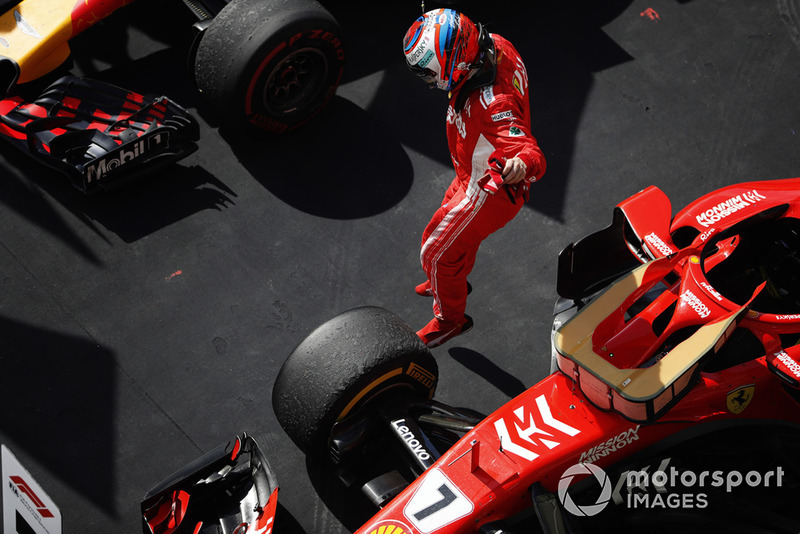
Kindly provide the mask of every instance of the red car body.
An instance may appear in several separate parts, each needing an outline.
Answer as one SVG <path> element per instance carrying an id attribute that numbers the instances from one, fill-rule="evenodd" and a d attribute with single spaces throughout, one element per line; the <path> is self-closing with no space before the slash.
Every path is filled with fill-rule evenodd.
<path id="1" fill-rule="evenodd" d="M 368 479 L 361 489 L 381 510 L 356 531 L 360 534 L 506 533 L 535 515 L 542 532 L 601 531 L 634 515 L 633 526 L 652 523 L 634 508 L 650 488 L 658 473 L 666 476 L 667 450 L 682 467 L 695 465 L 690 457 L 700 438 L 715 456 L 732 444 L 716 442 L 724 432 L 749 448 L 747 455 L 758 460 L 757 443 L 770 434 L 797 441 L 800 417 L 800 178 L 733 185 L 701 197 L 673 217 L 670 202 L 661 190 L 651 186 L 617 205 L 612 225 L 566 247 L 559 256 L 558 294 L 552 341 L 553 373 L 485 418 L 426 399 L 435 386 L 434 366 L 422 368 L 434 358 L 409 358 L 420 344 L 414 332 L 388 310 L 365 308 L 348 311 L 315 330 L 288 358 L 276 382 L 273 404 L 283 428 L 308 455 L 316 442 L 313 433 L 322 429 L 341 481 L 358 488 L 346 469 L 390 457 L 388 446 L 399 446 L 406 461 L 417 464 L 410 482 L 396 471 Z M 225 476 L 240 461 L 230 446 L 190 466 L 149 493 L 141 507 L 150 533 L 201 532 L 218 524 L 214 518 L 184 520 L 189 493 L 197 493 L 209 503 L 232 498 L 239 502 Z M 725 492 L 755 480 L 767 491 L 765 515 L 754 513 L 748 500 L 734 499 L 748 523 L 770 531 L 796 531 L 797 522 L 780 514 L 791 510 L 799 475 L 779 468 L 765 472 L 689 472 L 687 486 L 724 486 Z M 276 507 L 277 482 L 253 440 L 246 440 L 259 476 L 242 502 L 236 533 L 269 532 Z M 343 361 L 352 389 L 331 402 L 312 397 L 340 371 L 331 369 Z M 702 515 L 708 495 L 672 493 L 669 514 L 687 506 Z M 456 430 L 443 453 L 438 454 L 434 419 L 439 429 Z M 740 527 L 729 506 L 709 523 L 719 527 L 727 520 Z M 378 365 L 362 355 L 369 352 L 369 336 L 377 338 Z M 196 481 L 214 480 L 215 493 L 203 496 Z M 322 358 L 326 365 L 319 378 L 307 368 Z M 415 385 L 422 370 L 426 387 L 414 394 L 407 386 Z M 191 514 L 208 514 L 208 505 L 188 507 Z M 600 515 L 613 499 L 616 512 Z M 711 462 L 701 454 L 700 468 L 707 470 Z M 302 418 L 313 411 L 324 415 L 315 419 Z M 778 500 L 771 491 L 789 490 Z M 700 514 L 682 519 L 696 524 Z M 330 386 L 336 395 L 349 388 Z"/>
<path id="2" fill-rule="evenodd" d="M 738 184 L 701 197 L 671 218 L 671 206 L 665 194 L 653 186 L 617 205 L 619 228 L 627 235 L 627 248 L 643 264 L 601 291 L 555 332 L 554 339 L 559 370 L 491 414 L 457 443 L 428 470 L 357 531 L 361 534 L 414 534 L 475 532 L 487 523 L 513 515 L 532 505 L 531 486 L 537 483 L 554 495 L 566 471 L 575 464 L 588 463 L 604 468 L 684 431 L 744 424 L 749 421 L 800 424 L 800 408 L 791 391 L 798 386 L 798 346 L 783 346 L 786 340 L 796 341 L 800 326 L 800 309 L 759 310 L 759 297 L 772 290 L 769 279 L 748 290 L 749 298 L 733 300 L 715 286 L 714 271 L 723 267 L 747 239 L 770 240 L 756 228 L 760 224 L 796 229 L 800 179 Z M 727 366 L 714 360 L 727 357 L 725 346 L 739 332 L 754 336 L 764 349 Z M 657 285 L 664 291 L 636 313 L 625 311 Z M 664 314 L 670 315 L 666 324 L 652 326 Z M 564 252 L 569 257 L 581 247 L 580 243 Z M 664 346 L 664 342 L 679 332 L 678 337 Z"/>

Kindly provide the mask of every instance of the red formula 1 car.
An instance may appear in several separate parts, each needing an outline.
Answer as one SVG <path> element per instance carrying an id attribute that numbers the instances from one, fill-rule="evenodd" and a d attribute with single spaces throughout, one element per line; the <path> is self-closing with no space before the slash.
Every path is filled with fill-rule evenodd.
<path id="1" fill-rule="evenodd" d="M 156 80 L 150 97 L 98 81 L 64 76 L 72 39 L 134 0 L 0 0 L 0 136 L 39 160 L 68 176 L 74 185 L 85 192 L 116 186 L 161 164 L 179 159 L 194 151 L 199 129 L 196 121 L 184 108 L 159 93 Z M 283 132 L 303 124 L 322 108 L 335 91 L 342 73 L 344 54 L 338 23 L 316 0 L 184 0 L 184 4 L 196 15 L 195 36 L 189 60 L 195 85 L 226 122 L 250 124 L 272 132 Z"/>
<path id="2" fill-rule="evenodd" d="M 273 392 L 273 407 L 284 429 L 308 456 L 333 465 L 341 482 L 366 494 L 379 511 L 357 531 L 364 534 L 398 534 L 534 532 L 598 532 L 647 526 L 650 531 L 798 532 L 800 518 L 794 503 L 800 491 L 800 469 L 793 455 L 800 440 L 800 179 L 735 184 L 702 197 L 672 217 L 670 203 L 662 191 L 652 186 L 617 205 L 612 226 L 568 246 L 559 257 L 558 302 L 553 338 L 554 373 L 487 416 L 433 401 L 438 372 L 434 358 L 402 320 L 382 308 L 358 308 L 339 315 L 312 332 L 291 354 L 280 371 Z M 196 524 L 177 526 L 191 533 Z M 258 531 L 243 524 L 242 532 Z"/>

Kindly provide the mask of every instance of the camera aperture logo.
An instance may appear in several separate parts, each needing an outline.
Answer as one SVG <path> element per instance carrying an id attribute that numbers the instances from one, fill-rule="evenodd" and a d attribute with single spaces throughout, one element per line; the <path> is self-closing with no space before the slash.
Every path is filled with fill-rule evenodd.
<path id="1" fill-rule="evenodd" d="M 734 493 L 739 488 L 782 487 L 785 470 L 781 467 L 765 471 L 709 470 L 697 471 L 670 466 L 670 457 L 659 462 L 655 470 L 650 473 L 650 465 L 638 470 L 629 470 L 621 473 L 614 483 L 601 467 L 589 463 L 579 463 L 567 469 L 558 483 L 558 497 L 565 510 L 576 516 L 593 516 L 601 513 L 610 502 L 633 509 L 666 509 L 707 508 L 711 499 L 710 492 Z M 568 491 L 573 482 L 573 478 L 580 475 L 592 475 L 601 488 L 595 503 L 578 505 Z"/>
<path id="2" fill-rule="evenodd" d="M 558 485 L 558 497 L 565 509 L 572 514 L 578 516 L 593 516 L 601 512 L 606 506 L 611 499 L 612 491 L 612 487 L 609 478 L 602 468 L 590 463 L 579 463 L 567 469 L 562 476 Z M 591 474 L 601 486 L 601 491 L 597 500 L 594 504 L 584 505 L 577 505 L 567 491 L 575 476 Z"/>

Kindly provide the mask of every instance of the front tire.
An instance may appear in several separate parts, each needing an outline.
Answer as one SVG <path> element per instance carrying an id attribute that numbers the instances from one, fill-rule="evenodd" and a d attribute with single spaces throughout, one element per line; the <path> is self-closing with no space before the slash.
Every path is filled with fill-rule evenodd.
<path id="1" fill-rule="evenodd" d="M 290 354 L 277 376 L 272 395 L 273 408 L 281 425 L 299 448 L 311 458 L 320 460 L 326 457 L 331 430 L 337 421 L 364 411 L 396 395 L 410 396 L 426 400 L 433 397 L 438 379 L 438 369 L 435 359 L 411 328 L 394 314 L 382 308 L 374 307 L 363 307 L 347 311 L 335 317 L 316 329 Z"/>
<path id="2" fill-rule="evenodd" d="M 221 10 L 201 36 L 194 62 L 194 74 L 197 87 L 219 110 L 224 120 L 236 123 L 246 122 L 274 133 L 281 133 L 300 126 L 319 112 L 334 94 L 343 71 L 344 51 L 340 27 L 330 13 L 314 0 L 233 0 Z"/>

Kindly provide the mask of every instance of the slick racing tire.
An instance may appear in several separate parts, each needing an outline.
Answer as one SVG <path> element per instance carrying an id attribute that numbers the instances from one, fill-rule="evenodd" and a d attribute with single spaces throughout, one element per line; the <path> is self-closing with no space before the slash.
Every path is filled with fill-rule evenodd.
<path id="1" fill-rule="evenodd" d="M 340 27 L 334 18 L 316 0 L 233 0 L 219 12 L 201 36 L 194 57 L 194 76 L 197 87 L 217 108 L 223 120 L 238 123 L 245 121 L 270 132 L 281 133 L 300 126 L 321 110 L 335 92 L 343 71 L 344 53 Z"/>
<path id="2" fill-rule="evenodd" d="M 378 307 L 362 307 L 347 311 L 331 319 L 312 332 L 289 356 L 280 370 L 275 382 L 272 397 L 273 408 L 280 424 L 298 447 L 310 458 L 322 461 L 326 458 L 330 434 L 335 423 L 343 418 L 360 413 L 393 396 L 423 400 L 432 399 L 438 380 L 438 369 L 435 359 L 411 328 L 393 313 Z"/>

